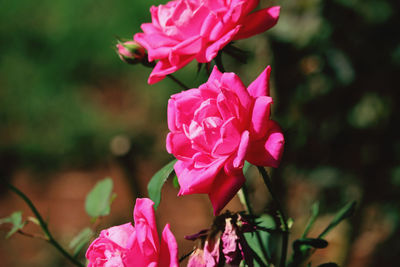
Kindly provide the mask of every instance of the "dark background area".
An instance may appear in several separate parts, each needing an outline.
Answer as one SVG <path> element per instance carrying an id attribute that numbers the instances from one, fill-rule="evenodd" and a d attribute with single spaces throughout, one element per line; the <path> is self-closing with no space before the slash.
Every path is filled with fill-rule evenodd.
<path id="1" fill-rule="evenodd" d="M 113 178 L 118 196 L 110 216 L 101 222 L 100 229 L 130 220 L 135 196 L 146 196 L 146 185 L 151 176 L 172 157 L 165 151 L 166 121 L 166 104 L 170 95 L 181 90 L 168 79 L 152 86 L 146 84 L 150 70 L 142 66 L 129 66 L 120 61 L 114 51 L 116 37 L 131 38 L 139 29 L 141 23 L 150 21 L 149 6 L 163 1 L 92 0 L 74 1 L 39 1 L 0 1 L 0 179 L 12 182 L 32 197 L 61 241 L 65 243 L 90 221 L 84 214 L 83 204 L 85 195 L 98 180 L 108 176 Z M 235 45 L 249 52 L 249 61 L 245 66 L 224 54 L 223 59 L 227 71 L 235 71 L 248 85 L 268 65 L 272 65 L 273 118 L 283 127 L 286 141 L 284 155 L 280 168 L 271 171 L 272 177 L 279 190 L 289 216 L 295 220 L 292 238 L 298 238 L 309 215 L 309 207 L 318 199 L 321 204 L 321 225 L 329 220 L 334 212 L 348 201 L 358 200 L 356 215 L 329 235 L 330 246 L 316 255 L 313 262 L 335 260 L 343 266 L 393 266 L 400 261 L 399 225 L 400 213 L 400 122 L 398 77 L 400 73 L 400 2 L 393 0 L 286 0 L 282 1 L 261 1 L 263 7 L 273 3 L 281 5 L 281 16 L 277 25 L 265 34 L 239 41 Z M 160 228 L 169 221 L 183 254 L 194 245 L 181 237 L 209 226 L 212 220 L 211 207 L 205 196 L 176 197 L 177 190 L 168 181 L 157 216 Z M 14 235 L 10 240 L 0 240 L 0 253 L 6 266 L 68 266 L 45 242 Z M 22 209 L 26 215 L 30 214 L 24 204 L 2 186 L 0 190 L 0 217 L 8 216 L 13 210 Z M 207 79 L 205 73 L 196 74 L 197 64 L 192 63 L 175 75 L 187 84 L 195 88 Z M 270 208 L 268 196 L 253 179 L 253 200 L 259 212 Z M 236 198 L 229 208 L 242 209 Z M 30 226 L 32 233 L 39 230 Z"/>

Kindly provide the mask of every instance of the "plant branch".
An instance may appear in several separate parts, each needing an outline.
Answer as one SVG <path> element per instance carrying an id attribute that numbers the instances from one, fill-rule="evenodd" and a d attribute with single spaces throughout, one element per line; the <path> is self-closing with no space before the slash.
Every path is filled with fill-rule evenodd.
<path id="1" fill-rule="evenodd" d="M 169 78 L 180 86 L 182 87 L 182 89 L 186 90 L 191 89 L 183 83 L 174 76 L 171 74 L 167 75 L 168 79 Z"/>
<path id="2" fill-rule="evenodd" d="M 222 52 L 219 52 L 215 58 L 215 62 L 218 68 L 221 72 L 225 72 L 225 69 L 222 62 Z"/>
<path id="3" fill-rule="evenodd" d="M 42 217 L 30 199 L 22 192 L 17 188 L 10 184 L 8 184 L 8 187 L 15 193 L 25 201 L 36 217 L 38 219 L 40 226 L 42 229 L 48 242 L 52 245 L 65 257 L 69 260 L 75 265 L 79 267 L 84 267 L 84 265 L 66 251 L 53 237 L 51 233 L 48 228 L 47 224 Z"/>
<path id="4" fill-rule="evenodd" d="M 167 77 L 169 78 L 180 86 L 182 87 L 182 89 L 186 90 L 191 89 L 183 83 L 174 76 L 172 74 L 168 74 Z M 154 61 L 150 62 L 148 60 L 147 55 L 146 58 L 145 56 L 141 62 L 145 67 L 153 68 L 157 65 L 156 64 Z"/>
<path id="5" fill-rule="evenodd" d="M 254 214 L 250 203 L 247 186 L 246 187 L 246 182 L 241 189 L 243 193 L 245 205 L 245 207 L 247 210 L 249 214 L 250 214 L 254 224 L 255 224 L 254 219 Z M 268 266 L 271 259 L 269 257 L 266 251 L 266 249 L 262 241 L 261 235 L 260 235 L 259 231 L 255 231 L 255 236 L 256 234 L 257 241 L 260 247 L 264 257 L 267 262 Z"/>
<path id="6" fill-rule="evenodd" d="M 43 240 L 48 242 L 49 240 L 46 236 L 38 235 L 39 234 L 28 233 L 21 230 L 18 230 L 17 233 L 18 233 L 25 236 L 32 238 L 35 238 Z"/>
<path id="7" fill-rule="evenodd" d="M 260 166 L 257 166 L 258 169 L 267 187 L 276 206 L 278 215 L 280 219 L 282 229 L 283 233 L 282 240 L 282 247 L 280 263 L 279 267 L 284 267 L 286 264 L 286 258 L 288 243 L 288 238 L 289 228 L 288 226 L 286 217 L 281 206 L 280 202 L 275 193 L 272 186 L 269 176 L 264 167 Z"/>

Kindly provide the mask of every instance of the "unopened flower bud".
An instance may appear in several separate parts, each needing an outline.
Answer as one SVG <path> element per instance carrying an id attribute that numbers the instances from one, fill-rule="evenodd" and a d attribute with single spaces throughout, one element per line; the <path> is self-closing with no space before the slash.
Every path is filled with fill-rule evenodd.
<path id="1" fill-rule="evenodd" d="M 125 42 L 120 42 L 116 45 L 117 51 L 118 54 L 122 61 L 123 61 L 129 64 L 136 64 L 143 61 L 145 59 L 146 55 L 146 51 L 144 47 L 134 41 L 127 41 Z"/>

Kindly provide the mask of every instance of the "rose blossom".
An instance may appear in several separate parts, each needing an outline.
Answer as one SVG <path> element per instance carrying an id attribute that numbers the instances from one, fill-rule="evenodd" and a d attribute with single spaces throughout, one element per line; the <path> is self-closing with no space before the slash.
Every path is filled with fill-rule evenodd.
<path id="1" fill-rule="evenodd" d="M 171 232 L 168 224 L 166 225 L 162 234 L 161 245 L 160 243 L 156 227 L 155 216 L 153 207 L 154 203 L 150 199 L 144 198 L 143 199 L 137 198 L 134 210 L 134 215 L 135 227 L 130 223 L 112 227 L 108 229 L 101 231 L 100 236 L 91 243 L 86 253 L 86 258 L 89 260 L 88 267 L 128 267 L 132 266 L 145 267 L 149 266 L 158 267 L 178 266 L 178 250 L 175 238 Z"/>
<path id="2" fill-rule="evenodd" d="M 143 33 L 134 34 L 134 40 L 147 49 L 149 61 L 159 60 L 149 77 L 148 83 L 153 84 L 161 80 L 167 75 L 176 71 L 195 59 L 201 63 L 210 62 L 226 44 L 232 41 L 249 37 L 261 33 L 274 26 L 277 22 L 279 15 L 280 7 L 276 6 L 252 12 L 258 5 L 259 0 L 173 0 L 164 5 L 154 6 L 150 8 L 153 23 L 145 23 L 141 25 Z"/>
<path id="3" fill-rule="evenodd" d="M 233 73 L 221 73 L 215 66 L 208 81 L 197 89 L 191 89 L 171 96 L 168 105 L 168 125 L 170 132 L 167 137 L 166 143 L 167 151 L 175 156 L 178 160 L 174 167 L 180 186 L 179 195 L 198 193 L 208 193 L 214 209 L 214 214 L 218 214 L 221 210 L 233 197 L 241 187 L 245 180 L 242 169 L 245 160 L 255 165 L 277 167 L 283 151 L 284 138 L 280 128 L 276 122 L 269 119 L 272 99 L 269 95 L 269 85 L 270 67 L 266 68 L 254 82 L 246 89 L 238 76 Z"/>

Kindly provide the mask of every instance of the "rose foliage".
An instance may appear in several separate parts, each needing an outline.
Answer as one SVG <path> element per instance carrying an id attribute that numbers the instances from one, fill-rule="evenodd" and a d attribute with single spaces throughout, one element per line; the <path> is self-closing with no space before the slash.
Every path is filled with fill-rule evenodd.
<path id="1" fill-rule="evenodd" d="M 154 6 L 150 8 L 152 23 L 145 23 L 141 25 L 143 33 L 134 34 L 134 40 L 147 50 L 149 61 L 159 60 L 149 77 L 148 83 L 153 84 L 161 80 L 167 75 L 172 73 L 186 65 L 194 59 L 201 63 L 209 62 L 217 56 L 218 52 L 230 42 L 252 36 L 265 31 L 275 25 L 279 17 L 280 8 L 276 6 L 255 11 L 253 10 L 258 6 L 259 0 L 173 0 L 164 5 Z"/>
<path id="2" fill-rule="evenodd" d="M 150 199 L 144 198 L 143 199 L 137 198 L 134 210 L 134 217 L 135 227 L 130 223 L 112 227 L 108 229 L 101 231 L 100 236 L 91 243 L 86 253 L 86 257 L 89 262 L 88 267 L 128 267 L 132 266 L 145 267 L 149 266 L 158 267 L 174 267 L 179 265 L 178 260 L 178 250 L 175 238 L 171 232 L 168 223 L 165 227 L 162 234 L 161 245 L 157 233 L 153 203 Z"/>
<path id="3" fill-rule="evenodd" d="M 215 216 L 230 201 L 245 182 L 243 171 L 244 162 L 247 161 L 254 165 L 277 167 L 280 161 L 283 150 L 284 140 L 281 130 L 277 123 L 270 119 L 270 107 L 273 99 L 269 96 L 269 85 L 270 67 L 268 67 L 246 88 L 238 76 L 233 73 L 221 73 L 215 66 L 208 80 L 198 88 L 172 95 L 168 103 L 168 125 L 170 132 L 167 137 L 166 143 L 167 151 L 175 156 L 178 160 L 174 167 L 180 186 L 179 195 L 202 193 L 208 194 L 213 206 Z"/>

